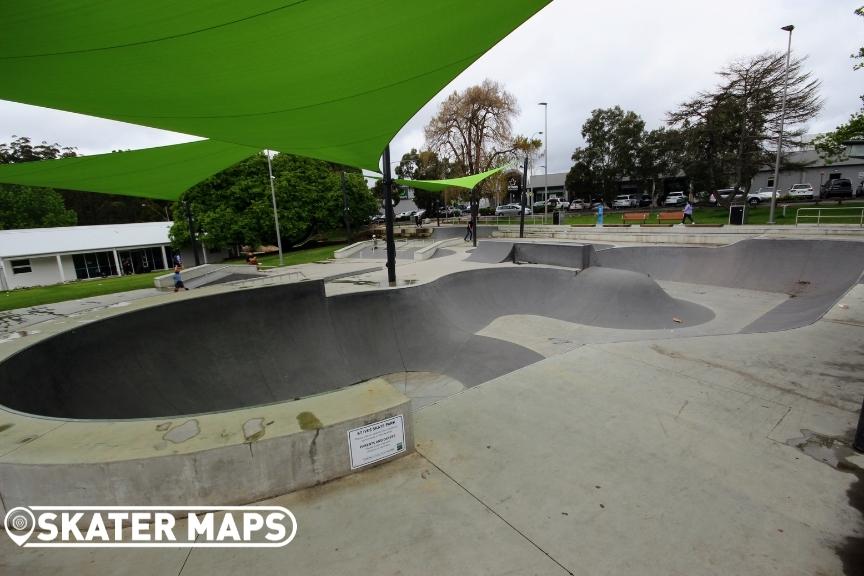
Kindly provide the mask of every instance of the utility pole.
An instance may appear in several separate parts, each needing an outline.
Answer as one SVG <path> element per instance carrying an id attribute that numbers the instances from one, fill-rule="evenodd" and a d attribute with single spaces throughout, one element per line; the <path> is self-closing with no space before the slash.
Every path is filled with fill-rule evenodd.
<path id="1" fill-rule="evenodd" d="M 528 154 L 526 151 L 526 154 L 523 165 L 523 173 L 520 185 L 520 199 L 521 203 L 520 218 L 520 238 L 524 238 L 524 226 L 525 210 L 527 198 L 527 182 L 528 160 Z"/>
<path id="2" fill-rule="evenodd" d="M 786 66 L 785 70 L 780 122 L 774 176 L 774 185 L 772 189 L 772 193 L 768 224 L 775 224 L 775 209 L 777 193 L 779 181 L 779 169 L 781 157 L 783 133 L 785 117 L 785 113 L 788 84 L 789 68 L 791 53 L 791 41 L 794 25 L 789 25 L 780 28 L 789 33 L 788 40 Z"/>
<path id="3" fill-rule="evenodd" d="M 268 172 L 270 184 L 273 211 L 279 257 L 279 265 L 283 267 L 284 263 L 283 251 L 278 217 L 278 213 L 276 200 L 274 178 L 272 170 L 270 151 L 266 149 L 266 153 L 268 165 Z"/>

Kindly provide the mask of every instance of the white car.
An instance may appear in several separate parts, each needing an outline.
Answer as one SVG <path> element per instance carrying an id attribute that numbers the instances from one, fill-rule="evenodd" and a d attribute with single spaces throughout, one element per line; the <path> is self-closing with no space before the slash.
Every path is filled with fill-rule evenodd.
<path id="1" fill-rule="evenodd" d="M 788 194 L 791 198 L 801 198 L 814 199 L 814 190 L 811 184 L 807 183 L 801 183 L 799 184 L 795 184 L 789 189 Z"/>
<path id="2" fill-rule="evenodd" d="M 519 215 L 520 209 L 520 204 L 506 204 L 504 205 L 499 205 L 495 210 L 495 216 L 508 216 Z M 525 209 L 525 214 L 528 215 L 532 214 L 532 209 L 526 206 Z"/>
<path id="3" fill-rule="evenodd" d="M 686 204 L 687 199 L 685 193 L 681 191 L 676 192 L 671 192 L 665 197 L 664 205 L 669 206 L 677 206 Z"/>
<path id="4" fill-rule="evenodd" d="M 773 191 L 773 187 L 760 187 L 756 192 L 752 192 L 748 193 L 746 202 L 752 206 L 760 204 L 762 202 L 770 202 L 772 197 Z"/>
<path id="5" fill-rule="evenodd" d="M 639 196 L 634 194 L 627 194 L 623 195 L 617 195 L 613 203 L 613 208 L 622 208 L 639 207 Z"/>

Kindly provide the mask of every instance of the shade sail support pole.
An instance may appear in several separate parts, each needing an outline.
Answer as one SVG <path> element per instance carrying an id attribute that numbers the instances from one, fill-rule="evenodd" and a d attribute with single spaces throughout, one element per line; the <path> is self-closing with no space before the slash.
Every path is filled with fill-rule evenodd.
<path id="1" fill-rule="evenodd" d="M 392 200 L 392 180 L 390 164 L 390 151 L 389 144 L 384 148 L 382 163 L 382 167 L 384 194 L 385 221 L 386 231 L 386 243 L 387 255 L 386 264 L 389 286 L 396 286 L 395 253 L 394 228 L 394 212 Z"/>

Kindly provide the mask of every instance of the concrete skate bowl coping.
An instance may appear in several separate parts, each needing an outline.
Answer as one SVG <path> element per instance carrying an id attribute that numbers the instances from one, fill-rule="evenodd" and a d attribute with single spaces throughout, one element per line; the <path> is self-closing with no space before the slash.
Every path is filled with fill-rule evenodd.
<path id="1" fill-rule="evenodd" d="M 211 295 L 138 310 L 76 327 L 27 347 L 0 363 L 0 404 L 27 414 L 67 419 L 131 419 L 172 417 L 230 410 L 283 402 L 336 390 L 382 375 L 403 372 L 438 371 L 470 387 L 540 360 L 542 356 L 520 345 L 475 334 L 502 314 L 533 314 L 594 326 L 622 329 L 658 329 L 675 327 L 673 316 L 695 326 L 713 319 L 713 312 L 697 304 L 671 298 L 648 276 L 633 271 L 598 268 L 575 274 L 572 270 L 530 267 L 476 269 L 452 274 L 429 283 L 396 290 L 379 290 L 326 297 L 322 282 L 308 282 Z"/>

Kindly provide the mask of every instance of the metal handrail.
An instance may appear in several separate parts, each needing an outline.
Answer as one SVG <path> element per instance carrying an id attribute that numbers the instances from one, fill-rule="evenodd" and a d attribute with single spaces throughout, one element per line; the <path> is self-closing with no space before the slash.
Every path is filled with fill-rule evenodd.
<path id="1" fill-rule="evenodd" d="M 817 226 L 821 225 L 823 220 L 829 220 L 850 219 L 857 218 L 859 226 L 864 227 L 864 207 L 823 208 L 811 207 L 796 209 L 796 227 L 800 222 L 805 223 L 803 219 L 815 219 Z M 841 215 L 833 214 L 823 214 L 823 212 L 836 212 L 842 211 L 847 213 Z M 806 214 L 806 212 L 816 212 L 815 215 Z M 858 211 L 857 216 L 854 211 Z"/>

